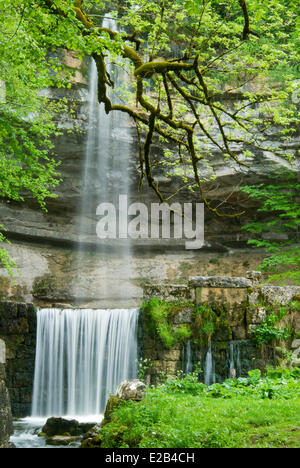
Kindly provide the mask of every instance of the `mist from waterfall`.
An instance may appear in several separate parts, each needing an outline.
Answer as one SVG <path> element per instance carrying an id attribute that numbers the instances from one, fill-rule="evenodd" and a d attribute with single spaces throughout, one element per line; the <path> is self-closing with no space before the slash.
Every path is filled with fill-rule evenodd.
<path id="1" fill-rule="evenodd" d="M 96 232 L 96 227 L 98 219 L 96 215 L 97 206 L 101 203 L 111 203 L 116 209 L 119 218 L 119 195 L 125 195 L 130 198 L 130 156 L 132 149 L 131 122 L 129 116 L 121 112 L 112 112 L 107 115 L 103 103 L 99 104 L 98 99 L 98 74 L 95 61 L 91 57 L 89 69 L 88 114 L 88 127 L 84 160 L 82 168 L 82 180 L 81 201 L 79 209 L 79 230 L 76 267 L 77 275 L 74 287 L 74 298 L 78 304 L 83 303 L 88 304 L 90 299 L 97 299 L 100 306 L 111 307 L 111 300 L 116 299 L 121 305 L 123 300 L 130 297 L 132 287 L 129 282 L 132 265 L 131 247 L 129 239 L 98 239 Z M 108 56 L 106 60 L 107 71 L 114 84 L 114 90 L 107 91 L 112 104 L 121 104 L 117 90 L 127 86 L 128 76 L 122 66 L 111 63 L 112 59 Z M 116 22 L 105 15 L 102 26 L 117 31 Z M 89 268 L 95 270 L 93 277 L 86 275 L 84 264 L 90 260 Z M 112 267 L 112 259 L 119 263 L 118 272 Z M 127 212 L 126 215 L 126 227 L 122 228 L 119 222 L 119 229 L 127 229 Z M 116 283 L 116 272 L 120 280 Z M 93 290 L 91 293 L 91 282 L 93 282 Z"/>
<path id="2" fill-rule="evenodd" d="M 91 309 L 39 309 L 37 315 L 37 332 L 36 355 L 32 410 L 32 417 L 69 416 L 81 416 L 98 415 L 104 413 L 106 401 L 110 393 L 115 393 L 118 384 L 125 379 L 135 378 L 137 374 L 137 335 L 138 309 L 95 310 Z"/>

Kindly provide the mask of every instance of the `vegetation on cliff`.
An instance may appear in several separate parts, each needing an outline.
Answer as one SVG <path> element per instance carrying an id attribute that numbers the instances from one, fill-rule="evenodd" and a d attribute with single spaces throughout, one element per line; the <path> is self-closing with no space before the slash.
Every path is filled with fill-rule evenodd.
<path id="1" fill-rule="evenodd" d="M 284 171 L 280 176 L 280 182 L 278 182 L 278 175 L 274 175 L 270 180 L 269 185 L 262 184 L 242 187 L 242 191 L 248 194 L 250 198 L 261 201 L 261 206 L 257 211 L 265 214 L 265 219 L 260 221 L 254 220 L 250 223 L 243 227 L 258 237 L 247 242 L 257 248 L 265 248 L 267 255 L 260 266 L 261 270 L 271 272 L 268 281 L 279 281 L 284 284 L 287 280 L 291 280 L 297 284 L 300 284 L 300 252 L 299 237 L 300 215 L 300 185 L 294 174 Z M 281 267 L 285 267 L 284 271 Z"/>
<path id="2" fill-rule="evenodd" d="M 169 175 L 182 179 L 182 188 L 188 186 L 209 209 L 218 216 L 234 217 L 240 214 L 234 203 L 222 203 L 222 208 L 213 204 L 206 195 L 203 186 L 207 178 L 202 168 L 210 168 L 216 151 L 237 167 L 251 168 L 254 152 L 268 150 L 266 142 L 269 129 L 274 124 L 280 126 L 282 139 L 288 139 L 294 133 L 298 118 L 294 99 L 298 90 L 299 26 L 297 19 L 297 3 L 291 0 L 260 2 L 256 0 L 237 0 L 233 2 L 202 0 L 134 0 L 126 2 L 67 0 L 0 0 L 1 31 L 0 36 L 1 101 L 0 106 L 0 197 L 22 202 L 24 192 L 29 191 L 43 208 L 58 182 L 57 163 L 51 156 L 51 137 L 58 132 L 53 117 L 59 106 L 58 102 L 53 103 L 39 90 L 51 87 L 69 87 L 71 72 L 57 55 L 58 50 L 76 51 L 79 58 L 90 55 L 95 59 L 98 70 L 98 101 L 104 104 L 107 113 L 114 111 L 127 112 L 135 122 L 139 141 L 140 185 L 145 180 L 163 202 L 173 194 L 161 193 L 156 179 L 159 171 L 169 167 Z M 114 77 L 107 72 L 107 60 L 113 60 L 120 65 L 121 58 L 130 76 L 130 88 L 117 90 L 124 104 L 113 105 L 109 97 L 109 88 L 114 87 Z M 152 161 L 151 148 L 157 137 L 165 147 L 165 155 L 159 163 Z M 119 22 L 119 32 L 102 26 L 103 15 L 108 11 Z M 3 265 L 9 269 L 12 265 L 6 253 L 2 248 L 0 253 Z M 291 152 L 285 155 L 289 161 L 295 156 Z M 277 155 L 277 149 L 272 146 L 270 151 Z M 112 4 L 116 6 L 116 12 L 111 11 Z"/>

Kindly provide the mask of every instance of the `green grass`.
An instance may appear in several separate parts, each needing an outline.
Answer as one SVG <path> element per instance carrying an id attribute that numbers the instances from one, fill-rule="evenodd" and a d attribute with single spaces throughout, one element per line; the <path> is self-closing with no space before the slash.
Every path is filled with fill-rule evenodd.
<path id="1" fill-rule="evenodd" d="M 270 378 L 262 379 L 255 372 L 247 379 L 228 380 L 223 384 L 211 385 L 209 393 L 203 384 L 196 382 L 195 376 L 169 381 L 156 388 L 148 388 L 145 400 L 137 403 L 131 402 L 122 403 L 112 414 L 111 422 L 102 428 L 100 433 L 101 447 L 106 448 L 124 447 L 161 448 L 283 448 L 295 448 L 300 446 L 300 384 L 299 377 L 295 379 L 285 376 L 275 380 Z"/>

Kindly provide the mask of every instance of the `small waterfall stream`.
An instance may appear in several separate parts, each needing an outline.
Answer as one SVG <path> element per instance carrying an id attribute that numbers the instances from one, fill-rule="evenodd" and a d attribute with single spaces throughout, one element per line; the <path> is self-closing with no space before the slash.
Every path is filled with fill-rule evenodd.
<path id="1" fill-rule="evenodd" d="M 229 357 L 228 362 L 229 360 L 229 372 L 228 376 L 229 378 L 233 378 L 240 377 L 242 374 L 241 362 L 240 353 L 240 349 L 239 342 L 235 341 L 231 341 L 229 344 L 229 350 L 228 348 Z"/>
<path id="2" fill-rule="evenodd" d="M 192 352 L 191 340 L 188 340 L 186 344 L 184 346 L 183 344 L 182 353 L 182 371 L 186 374 L 190 373 L 193 371 L 193 367 Z"/>
<path id="3" fill-rule="evenodd" d="M 51 416 L 86 416 L 103 414 L 108 395 L 115 392 L 117 386 L 122 380 L 136 377 L 137 369 L 137 331 L 138 309 L 97 310 L 81 309 L 39 309 L 38 314 L 36 356 L 32 411 L 32 417 Z"/>
<path id="4" fill-rule="evenodd" d="M 204 384 L 208 386 L 213 384 L 216 382 L 215 373 L 215 368 L 212 349 L 212 344 L 210 341 L 209 346 L 206 355 L 204 370 Z"/>

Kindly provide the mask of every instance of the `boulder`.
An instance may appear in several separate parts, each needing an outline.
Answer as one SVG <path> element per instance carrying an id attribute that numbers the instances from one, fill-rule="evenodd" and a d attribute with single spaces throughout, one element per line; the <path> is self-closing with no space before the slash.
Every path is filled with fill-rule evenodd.
<path id="1" fill-rule="evenodd" d="M 69 420 L 61 418 L 53 417 L 48 419 L 42 429 L 42 433 L 49 437 L 58 436 L 79 436 L 84 434 L 89 431 L 93 426 L 94 428 L 95 423 L 80 423 L 75 420 Z"/>
<path id="2" fill-rule="evenodd" d="M 143 399 L 146 387 L 144 383 L 139 380 L 135 379 L 135 380 L 121 382 L 118 387 L 116 393 L 117 397 L 122 400 L 130 400 L 139 401 Z"/>

